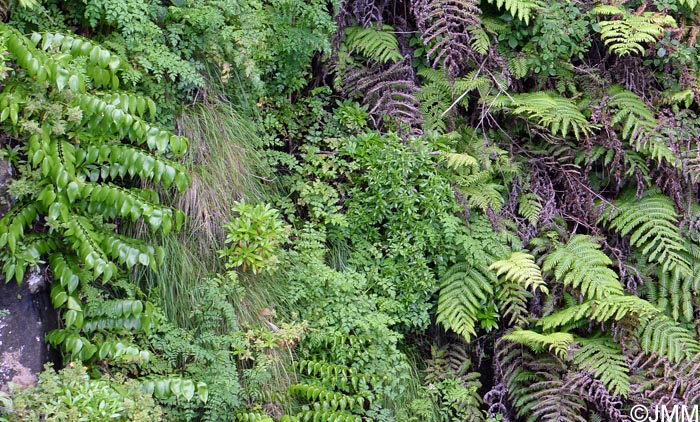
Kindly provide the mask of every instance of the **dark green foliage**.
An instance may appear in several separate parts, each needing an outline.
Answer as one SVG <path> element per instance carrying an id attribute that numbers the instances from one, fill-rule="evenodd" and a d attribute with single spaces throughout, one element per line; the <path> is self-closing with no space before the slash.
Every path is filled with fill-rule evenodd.
<path id="1" fill-rule="evenodd" d="M 55 277 L 53 301 L 62 308 L 64 326 L 49 339 L 89 365 L 140 379 L 172 420 L 535 421 L 625 420 L 634 404 L 697 402 L 698 338 L 698 195 L 697 0 L 609 3 L 508 0 L 388 1 L 222 1 L 45 1 L 12 8 L 11 21 L 23 30 L 51 31 L 34 36 L 36 47 L 8 28 L 1 71 L 0 118 L 6 129 L 3 154 L 19 171 L 9 190 L 18 200 L 0 225 L 5 273 L 20 280 L 44 260 Z M 188 182 L 176 161 L 186 143 L 153 125 L 155 104 L 134 92 L 114 91 L 119 87 L 151 95 L 158 103 L 157 121 L 176 122 L 179 133 L 192 137 L 195 148 L 186 160 L 195 181 L 181 198 L 174 197 Z M 152 185 L 162 185 L 191 216 L 182 234 L 172 236 L 180 215 L 158 203 Z M 146 243 L 133 240 L 110 225 L 129 220 L 154 233 Z M 146 298 L 125 275 L 140 267 Z M 71 26 L 90 39 L 59 35 Z M 162 303 L 170 321 L 164 320 L 155 303 Z M 199 102 L 176 116 L 190 98 Z"/>

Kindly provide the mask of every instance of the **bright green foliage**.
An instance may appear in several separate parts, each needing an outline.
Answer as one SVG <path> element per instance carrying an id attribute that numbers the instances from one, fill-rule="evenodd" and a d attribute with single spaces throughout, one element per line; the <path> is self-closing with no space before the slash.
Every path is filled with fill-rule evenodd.
<path id="1" fill-rule="evenodd" d="M 643 351 L 649 354 L 655 354 L 668 357 L 670 361 L 677 362 L 700 352 L 700 345 L 690 332 L 673 321 L 661 315 L 657 315 L 654 319 L 646 318 L 642 320 L 637 330 L 640 341 L 640 345 Z"/>
<path id="2" fill-rule="evenodd" d="M 488 2 L 494 4 L 499 8 L 505 8 L 513 17 L 523 21 L 525 24 L 529 24 L 532 13 L 537 10 L 540 5 L 538 0 L 488 0 Z"/>
<path id="3" fill-rule="evenodd" d="M 618 395 L 627 396 L 630 391 L 630 383 L 629 368 L 626 361 L 626 357 L 622 353 L 620 346 L 609 337 L 601 336 L 602 337 L 580 338 L 575 338 L 579 346 L 575 351 L 572 360 L 580 369 L 591 373 L 595 378 L 599 379 L 612 394 Z"/>
<path id="4" fill-rule="evenodd" d="M 501 260 L 495 262 L 488 268 L 495 271 L 497 276 L 521 284 L 527 289 L 534 291 L 538 290 L 545 294 L 549 293 L 544 280 L 543 280 L 541 272 L 534 260 L 534 256 L 521 252 L 513 252 L 507 260 Z"/>
<path id="5" fill-rule="evenodd" d="M 654 317 L 659 314 L 659 310 L 652 304 L 636 296 L 616 295 L 613 295 L 597 300 L 590 300 L 578 305 L 568 307 L 556 313 L 545 316 L 539 319 L 537 324 L 545 330 L 549 330 L 571 324 L 583 318 L 585 318 L 602 323 L 608 321 L 619 321 L 626 318 L 634 320 L 645 317 Z"/>
<path id="6" fill-rule="evenodd" d="M 578 139 L 581 135 L 585 136 L 591 132 L 593 128 L 591 124 L 579 110 L 578 106 L 571 100 L 551 92 L 535 92 L 537 93 L 516 94 L 512 95 L 510 100 L 505 105 L 510 108 L 512 113 L 516 115 L 521 115 L 536 124 L 541 125 L 546 127 L 555 135 L 559 134 L 564 137 L 568 136 L 569 130 L 573 131 L 574 136 Z"/>
<path id="7" fill-rule="evenodd" d="M 566 357 L 570 345 L 574 342 L 574 338 L 571 334 L 562 332 L 557 332 L 546 334 L 542 334 L 529 330 L 517 329 L 502 337 L 505 340 L 527 346 L 536 352 L 548 351 L 553 353 L 563 359 Z"/>
<path id="8" fill-rule="evenodd" d="M 278 261 L 277 256 L 280 244 L 284 242 L 287 230 L 279 216 L 277 210 L 271 208 L 269 204 L 252 205 L 242 201 L 234 205 L 232 209 L 234 213 L 230 222 L 225 225 L 227 235 L 225 240 L 226 248 L 220 251 L 220 256 L 229 258 L 230 268 L 240 268 L 244 271 L 249 270 L 255 274 L 263 269 L 272 270 Z"/>
<path id="9" fill-rule="evenodd" d="M 94 330 L 118 331 L 124 328 L 148 332 L 152 312 L 139 301 L 118 302 L 120 308 L 104 308 L 108 303 L 90 302 L 92 295 L 85 290 L 92 282 L 115 283 L 119 268 L 130 269 L 140 265 L 154 270 L 162 256 L 154 247 L 115 232 L 112 222 L 119 219 L 141 222 L 152 230 L 167 233 L 181 226 L 184 216 L 179 212 L 158 203 L 158 195 L 150 190 L 127 187 L 126 181 L 151 180 L 164 186 L 184 189 L 189 181 L 181 166 L 165 157 L 181 155 L 186 149 L 186 140 L 147 122 L 145 112 L 155 113 L 152 100 L 125 93 L 96 91 L 90 87 L 116 88 L 125 65 L 118 57 L 101 47 L 81 38 L 57 33 L 36 34 L 29 40 L 10 27 L 2 26 L 1 38 L 18 70 L 9 78 L 0 99 L 0 119 L 17 144 L 20 155 L 14 164 L 20 168 L 19 179 L 33 184 L 35 188 L 24 194 L 10 212 L 0 220 L 0 247 L 5 247 L 3 272 L 20 283 L 28 271 L 35 271 L 41 259 L 46 259 L 54 275 L 51 295 L 54 306 L 63 310 L 64 327 L 51 335 L 50 341 L 64 350 L 68 357 L 84 360 L 137 356 L 140 361 L 148 360 L 147 353 L 113 338 L 95 336 L 93 340 L 80 336 Z M 36 231 L 43 232 L 40 237 L 29 234 Z M 109 316 L 111 323 L 101 317 Z"/>
<path id="10" fill-rule="evenodd" d="M 620 56 L 635 53 L 645 54 L 645 49 L 642 44 L 656 42 L 664 33 L 667 27 L 676 28 L 676 22 L 672 16 L 656 14 L 652 12 L 644 12 L 640 15 L 631 13 L 617 6 L 607 5 L 602 5 L 594 8 L 593 13 L 600 16 L 620 16 L 620 19 L 612 20 L 601 20 L 599 24 L 601 32 L 601 38 L 610 51 Z"/>
<path id="11" fill-rule="evenodd" d="M 471 337 L 476 335 L 477 316 L 493 292 L 494 277 L 485 266 L 473 267 L 466 263 L 459 263 L 450 268 L 441 280 L 440 293 L 437 306 L 437 321 L 447 328 L 462 336 L 468 341 Z"/>
<path id="12" fill-rule="evenodd" d="M 121 377 L 113 378 L 105 377 L 92 380 L 79 361 L 56 373 L 49 366 L 40 376 L 37 386 L 15 392 L 9 405 L 5 404 L 0 420 L 11 422 L 49 420 L 60 422 L 70 422 L 81 420 L 88 422 L 101 422 L 106 420 L 121 421 L 146 421 L 153 422 L 166 420 L 163 411 L 154 401 L 150 395 L 142 392 L 138 382 Z"/>
<path id="13" fill-rule="evenodd" d="M 404 58 L 399 50 L 398 41 L 392 32 L 393 28 L 388 25 L 384 25 L 381 29 L 377 29 L 372 26 L 365 28 L 354 26 L 345 29 L 345 36 L 344 45 L 350 55 L 355 51 L 360 53 L 369 59 L 382 63 L 395 62 L 401 61 Z"/>
<path id="14" fill-rule="evenodd" d="M 544 272 L 552 271 L 556 280 L 568 286 L 579 288 L 584 296 L 591 299 L 604 299 L 622 294 L 622 287 L 615 272 L 607 267 L 613 262 L 605 254 L 600 251 L 600 245 L 589 236 L 581 235 L 573 235 L 566 244 L 558 247 L 546 257 L 542 268 Z"/>
<path id="15" fill-rule="evenodd" d="M 608 222 L 609 226 L 623 236 L 630 236 L 630 243 L 639 249 L 649 262 L 655 262 L 661 265 L 661 272 L 677 272 L 682 275 L 691 275 L 690 263 L 686 257 L 688 252 L 682 239 L 677 225 L 678 219 L 673 203 L 664 195 L 651 193 L 637 201 L 629 196 L 623 198 L 616 203 L 612 213 L 604 214 L 600 220 Z"/>

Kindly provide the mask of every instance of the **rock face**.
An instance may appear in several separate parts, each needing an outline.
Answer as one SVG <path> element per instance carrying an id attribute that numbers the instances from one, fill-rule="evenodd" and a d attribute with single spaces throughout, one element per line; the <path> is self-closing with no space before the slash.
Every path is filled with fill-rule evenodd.
<path id="1" fill-rule="evenodd" d="M 57 326 L 56 316 L 50 300 L 48 285 L 45 275 L 40 272 L 29 272 L 20 286 L 15 280 L 6 283 L 4 277 L 0 276 L 0 390 L 7 390 L 9 381 L 24 387 L 34 384 L 45 363 L 54 359 L 54 354 L 44 340 L 46 334 Z M 10 167 L 5 161 L 0 160 L 0 217 L 9 210 L 10 205 L 6 190 L 11 178 Z"/>
<path id="2" fill-rule="evenodd" d="M 4 279 L 0 279 L 0 390 L 7 390 L 7 383 L 12 382 L 23 387 L 34 384 L 37 380 L 36 375 L 42 370 L 45 363 L 54 360 L 54 354 L 44 339 L 47 333 L 52 329 L 56 328 L 56 319 L 44 278 L 40 274 L 31 273 L 20 286 L 13 280 L 6 284 Z"/>

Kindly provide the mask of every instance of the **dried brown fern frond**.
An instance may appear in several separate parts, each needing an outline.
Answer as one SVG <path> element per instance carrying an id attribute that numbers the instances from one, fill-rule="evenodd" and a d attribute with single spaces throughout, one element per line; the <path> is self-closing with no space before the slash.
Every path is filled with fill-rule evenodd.
<path id="1" fill-rule="evenodd" d="M 601 381 L 595 378 L 590 372 L 584 371 L 570 373 L 566 376 L 564 388 L 580 397 L 582 397 L 591 404 L 611 422 L 628 421 L 628 417 L 621 410 L 623 402 L 621 396 L 612 395 Z"/>
<path id="2" fill-rule="evenodd" d="M 428 47 L 427 58 L 433 67 L 437 68 L 444 64 L 453 78 L 460 75 L 469 61 L 474 61 L 478 56 L 473 47 L 474 40 L 470 32 L 481 27 L 479 2 L 475 0 L 415 0 L 412 7 L 423 42 Z"/>
<path id="3" fill-rule="evenodd" d="M 671 362 L 668 358 L 655 355 L 639 354 L 632 361 L 630 366 L 636 368 L 640 374 L 639 383 L 634 387 L 641 396 L 652 404 L 659 405 L 681 405 L 691 403 L 700 403 L 700 379 L 696 376 L 700 370 L 700 355 L 696 355 L 676 363 Z"/>
<path id="4" fill-rule="evenodd" d="M 346 75 L 344 81 L 344 90 L 352 96 L 361 98 L 364 104 L 370 105 L 369 113 L 373 118 L 376 127 L 382 129 L 394 129 L 416 135 L 421 133 L 420 126 L 423 121 L 419 102 L 416 95 L 420 90 L 415 81 L 415 75 L 412 67 L 405 60 L 401 62 L 385 64 L 371 64 L 367 67 L 352 69 Z"/>

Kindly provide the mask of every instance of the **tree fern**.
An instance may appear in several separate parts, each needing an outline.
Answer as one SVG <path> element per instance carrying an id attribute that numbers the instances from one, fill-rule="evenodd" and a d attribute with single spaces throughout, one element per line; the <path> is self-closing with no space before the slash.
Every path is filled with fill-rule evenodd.
<path id="1" fill-rule="evenodd" d="M 437 322 L 442 324 L 446 329 L 450 329 L 463 337 L 468 341 L 472 336 L 476 336 L 476 325 L 478 321 L 477 315 L 483 308 L 493 293 L 493 287 L 495 280 L 491 272 L 482 265 L 478 264 L 472 266 L 464 262 L 456 264 L 450 268 L 442 278 L 437 307 Z"/>
<path id="2" fill-rule="evenodd" d="M 601 38 L 610 51 L 620 56 L 635 53 L 644 54 L 645 50 L 643 44 L 656 42 L 664 33 L 666 27 L 677 27 L 676 23 L 673 17 L 667 14 L 659 14 L 651 12 L 644 12 L 640 14 L 634 14 L 617 6 L 607 5 L 602 5 L 594 8 L 593 13 L 600 16 L 620 16 L 618 20 L 601 20 L 599 24 L 601 31 Z"/>
<path id="3" fill-rule="evenodd" d="M 622 287 L 619 281 L 617 274 L 608 267 L 612 262 L 609 257 L 600 251 L 600 245 L 589 236 L 583 235 L 573 235 L 565 245 L 560 245 L 551 253 L 545 259 L 542 267 L 543 271 L 552 271 L 556 279 L 568 286 L 581 289 L 583 295 L 591 299 L 602 299 L 610 296 L 622 294 Z"/>
<path id="4" fill-rule="evenodd" d="M 403 56 L 400 52 L 398 42 L 393 33 L 393 27 L 387 25 L 383 25 L 380 31 L 373 26 L 365 28 L 357 26 L 353 26 L 345 28 L 345 38 L 344 45 L 350 55 L 354 51 L 359 52 L 366 57 L 383 64 L 391 62 L 395 63 L 403 60 Z"/>
<path id="5" fill-rule="evenodd" d="M 630 244 L 638 248 L 647 261 L 660 263 L 662 271 L 667 272 L 677 271 L 683 275 L 691 275 L 690 263 L 687 257 L 688 251 L 677 227 L 678 219 L 673 202 L 664 195 L 651 193 L 637 201 L 628 195 L 617 201 L 612 212 L 604 213 L 600 220 L 607 222 L 609 226 L 623 236 L 630 235 Z"/>
<path id="6" fill-rule="evenodd" d="M 600 337 L 582 338 L 576 338 L 579 347 L 575 349 L 572 360 L 580 369 L 590 372 L 595 378 L 599 379 L 612 394 L 618 395 L 627 396 L 630 391 L 630 382 L 629 368 L 620 346 L 609 337 L 599 336 Z"/>
<path id="7" fill-rule="evenodd" d="M 569 130 L 573 131 L 574 136 L 578 139 L 581 135 L 587 135 L 591 133 L 593 128 L 591 124 L 581 112 L 575 103 L 571 100 L 554 93 L 544 92 L 540 92 L 517 94 L 512 95 L 510 101 L 505 102 L 506 106 L 510 108 L 512 113 L 516 115 L 521 115 L 536 124 L 547 127 L 554 135 L 559 134 L 564 137 L 568 136 Z"/>

